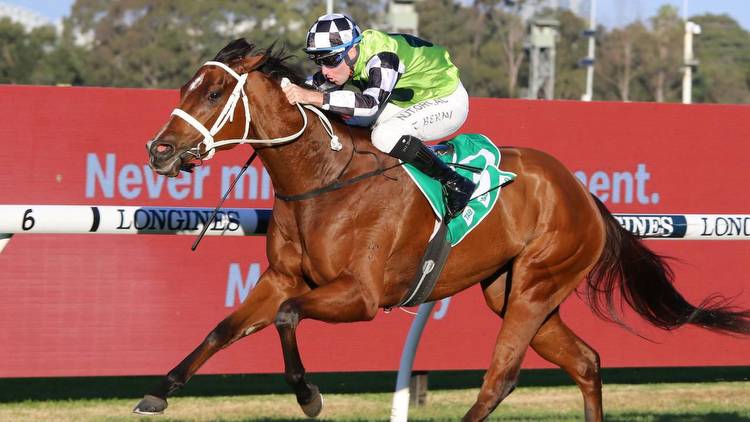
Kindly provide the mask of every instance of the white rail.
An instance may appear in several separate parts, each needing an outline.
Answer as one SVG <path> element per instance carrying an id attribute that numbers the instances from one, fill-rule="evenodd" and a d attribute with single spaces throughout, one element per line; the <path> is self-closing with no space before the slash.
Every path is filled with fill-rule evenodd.
<path id="1" fill-rule="evenodd" d="M 213 210 L 209 208 L 191 208 L 135 206 L 81 206 L 59 205 L 0 205 L 0 233 L 25 234 L 198 234 L 209 219 Z M 269 209 L 248 209 L 226 208 L 218 212 L 215 220 L 208 228 L 206 235 L 226 236 L 265 235 L 271 212 Z"/>
<path id="2" fill-rule="evenodd" d="M 208 208 L 174 207 L 76 205 L 0 205 L 0 234 L 36 233 L 45 234 L 198 234 L 213 210 Z M 750 239 L 750 215 L 742 214 L 613 214 L 619 223 L 626 229 L 642 237 L 652 239 L 704 239 L 727 240 Z M 271 209 L 226 208 L 218 213 L 217 218 L 210 226 L 207 235 L 231 236 L 254 235 L 264 235 L 271 215 Z"/>

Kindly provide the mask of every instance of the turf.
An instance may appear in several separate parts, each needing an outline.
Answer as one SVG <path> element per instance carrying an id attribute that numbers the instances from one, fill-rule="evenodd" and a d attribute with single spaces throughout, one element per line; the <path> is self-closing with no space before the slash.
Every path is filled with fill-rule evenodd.
<path id="1" fill-rule="evenodd" d="M 673 383 L 629 385 L 615 384 L 605 385 L 604 398 L 607 421 L 750 421 L 750 381 L 735 382 Z M 180 396 L 172 398 L 165 415 L 151 418 L 158 421 L 244 421 L 248 422 L 305 420 L 292 395 L 286 394 L 267 394 L 202 397 Z M 129 413 L 138 400 L 117 398 L 119 399 L 33 400 L 0 404 L 0 420 L 25 421 L 47 420 L 66 421 L 120 421 L 145 419 Z M 495 411 L 490 420 L 498 421 L 582 421 L 582 402 L 578 388 L 571 386 L 556 387 L 520 387 Z M 388 393 L 330 394 L 324 393 L 325 407 L 318 421 L 385 421 L 389 420 L 392 395 Z M 427 405 L 411 410 L 409 420 L 418 422 L 458 420 L 470 406 L 477 394 L 478 389 L 460 389 L 456 390 L 430 390 Z"/>

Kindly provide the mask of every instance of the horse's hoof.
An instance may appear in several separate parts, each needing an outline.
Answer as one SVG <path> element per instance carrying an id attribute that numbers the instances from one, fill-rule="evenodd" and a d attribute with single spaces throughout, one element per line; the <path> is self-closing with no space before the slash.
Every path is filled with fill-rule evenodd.
<path id="1" fill-rule="evenodd" d="M 323 407 L 323 400 L 322 396 L 319 391 L 318 387 L 314 385 L 309 385 L 312 392 L 312 396 L 310 401 L 305 404 L 299 403 L 302 409 L 306 416 L 313 418 L 318 416 L 321 412 Z"/>
<path id="2" fill-rule="evenodd" d="M 153 415 L 162 414 L 168 405 L 166 400 L 152 395 L 145 395 L 144 397 L 133 410 L 134 413 L 144 415 Z"/>

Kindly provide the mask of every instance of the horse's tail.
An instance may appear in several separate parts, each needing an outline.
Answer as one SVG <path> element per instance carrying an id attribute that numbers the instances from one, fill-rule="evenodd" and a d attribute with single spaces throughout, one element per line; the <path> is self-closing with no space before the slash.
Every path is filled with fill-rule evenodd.
<path id="1" fill-rule="evenodd" d="M 673 271 L 663 257 L 648 249 L 637 236 L 624 229 L 601 202 L 594 197 L 606 227 L 606 242 L 602 254 L 587 278 L 588 285 L 587 296 L 592 309 L 598 317 L 624 325 L 617 312 L 623 299 L 642 317 L 655 326 L 669 331 L 685 324 L 692 324 L 708 329 L 729 333 L 750 334 L 750 310 L 739 310 L 730 305 L 729 300 L 718 295 L 713 295 L 705 299 L 697 307 L 690 304 L 673 286 Z M 620 299 L 615 299 L 618 290 Z"/>

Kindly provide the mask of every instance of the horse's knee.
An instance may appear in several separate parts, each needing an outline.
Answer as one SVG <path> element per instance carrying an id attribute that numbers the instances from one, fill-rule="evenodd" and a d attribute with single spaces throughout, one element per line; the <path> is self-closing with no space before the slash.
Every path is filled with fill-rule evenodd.
<path id="1" fill-rule="evenodd" d="M 297 305 L 293 299 L 289 299 L 282 303 L 276 315 L 274 323 L 277 328 L 290 327 L 296 327 L 299 322 L 299 313 Z"/>

